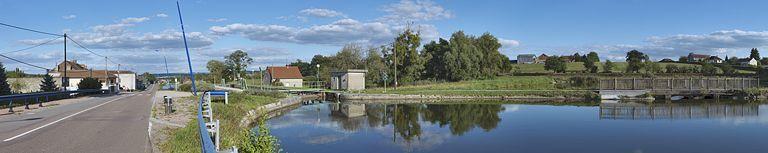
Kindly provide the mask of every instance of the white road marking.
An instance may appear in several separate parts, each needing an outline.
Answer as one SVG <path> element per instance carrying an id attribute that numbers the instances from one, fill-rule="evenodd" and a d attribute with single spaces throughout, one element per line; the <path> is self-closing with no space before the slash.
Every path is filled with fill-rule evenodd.
<path id="1" fill-rule="evenodd" d="M 89 108 L 70 115 L 57 120 L 46 124 L 42 126 L 38 127 L 26 132 L 20 134 L 10 138 L 4 140 L 4 142 L 7 142 L 25 135 L 35 131 L 51 125 L 79 114 L 87 111 L 101 106 L 115 101 L 129 96 L 123 96 L 125 97 L 120 97 L 103 103 Z"/>

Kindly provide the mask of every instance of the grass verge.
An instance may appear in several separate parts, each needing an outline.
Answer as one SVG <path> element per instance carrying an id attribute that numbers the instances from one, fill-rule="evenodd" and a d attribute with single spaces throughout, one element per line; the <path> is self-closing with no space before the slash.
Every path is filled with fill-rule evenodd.
<path id="1" fill-rule="evenodd" d="M 251 136 L 249 135 L 252 127 L 240 127 L 240 120 L 247 115 L 248 111 L 253 110 L 268 103 L 277 102 L 279 98 L 275 97 L 259 96 L 243 93 L 232 92 L 229 96 L 229 104 L 225 104 L 222 100 L 213 101 L 213 109 L 214 119 L 219 120 L 221 133 L 220 148 L 223 149 L 235 146 L 239 148 L 247 148 L 243 142 L 250 142 Z M 200 152 L 200 143 L 196 115 L 194 118 L 182 128 L 172 130 L 170 136 L 169 140 L 161 144 L 161 151 L 169 153 L 193 153 Z M 198 105 L 194 105 L 190 110 L 196 110 Z"/>

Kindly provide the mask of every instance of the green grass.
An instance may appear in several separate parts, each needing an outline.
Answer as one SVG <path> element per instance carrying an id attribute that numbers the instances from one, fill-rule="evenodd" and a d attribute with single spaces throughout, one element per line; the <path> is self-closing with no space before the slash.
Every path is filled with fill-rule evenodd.
<path id="1" fill-rule="evenodd" d="M 517 68 L 516 72 L 521 73 L 552 73 L 544 69 L 544 64 L 518 64 L 513 66 Z M 573 62 L 569 63 L 566 63 L 567 68 L 566 69 L 567 72 L 581 72 L 585 70 L 584 65 L 583 67 L 583 62 Z M 625 62 L 614 62 L 614 67 L 612 72 L 618 73 L 626 71 L 627 63 Z M 700 65 L 693 64 L 679 63 L 657 63 L 664 69 L 666 65 L 689 66 L 693 66 L 700 67 Z M 604 62 L 596 63 L 600 72 L 604 71 L 603 70 L 603 66 Z"/>
<path id="2" fill-rule="evenodd" d="M 506 76 L 493 79 L 453 82 L 437 83 L 422 85 L 402 86 L 395 90 L 390 89 L 386 92 L 381 88 L 366 89 L 364 93 L 379 94 L 385 93 L 390 94 L 423 95 L 437 95 L 460 96 L 494 96 L 549 97 L 594 97 L 593 92 L 581 90 L 561 90 L 556 87 L 556 82 L 559 77 L 547 76 Z"/>
<path id="3" fill-rule="evenodd" d="M 213 101 L 213 107 L 214 119 L 218 119 L 220 121 L 221 139 L 221 148 L 231 148 L 231 146 L 238 146 L 238 148 L 242 148 L 240 143 L 249 139 L 248 136 L 242 133 L 247 133 L 252 127 L 240 127 L 240 120 L 245 117 L 248 111 L 256 109 L 261 106 L 270 103 L 278 101 L 278 98 L 251 95 L 243 93 L 238 93 L 234 92 L 229 95 L 229 104 L 224 104 L 223 101 Z M 163 152 L 179 153 L 200 152 L 199 132 L 198 131 L 196 115 L 185 127 L 173 130 L 171 132 L 169 140 L 160 145 Z M 197 109 L 197 104 L 195 107 L 189 109 L 193 111 Z"/>

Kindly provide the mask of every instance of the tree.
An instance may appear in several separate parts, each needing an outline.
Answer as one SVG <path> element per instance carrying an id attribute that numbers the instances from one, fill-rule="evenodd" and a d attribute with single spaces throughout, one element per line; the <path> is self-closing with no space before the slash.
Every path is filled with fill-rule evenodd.
<path id="1" fill-rule="evenodd" d="M 738 73 L 736 69 L 734 68 L 729 64 L 724 64 L 720 66 L 720 67 L 725 75 L 733 75 Z"/>
<path id="2" fill-rule="evenodd" d="M 478 57 L 480 53 L 477 48 L 473 43 L 474 39 L 472 36 L 467 35 L 462 31 L 457 31 L 452 34 L 449 45 L 450 51 L 446 53 L 444 58 L 446 69 L 446 76 L 448 80 L 453 81 L 467 80 L 471 79 L 478 78 L 480 71 L 479 60 L 483 60 Z"/>
<path id="3" fill-rule="evenodd" d="M 632 50 L 628 52 L 626 56 L 626 60 L 628 64 L 626 71 L 627 72 L 632 73 L 636 73 L 640 71 L 643 67 L 643 62 L 647 61 L 648 60 L 648 56 L 641 52 L 636 50 Z"/>
<path id="4" fill-rule="evenodd" d="M 586 61 L 581 58 L 582 56 L 577 52 L 576 54 L 575 52 L 572 56 L 574 60 L 574 62 L 582 62 Z"/>
<path id="5" fill-rule="evenodd" d="M 313 72 L 317 71 L 312 69 L 316 69 L 316 66 L 311 64 L 307 62 L 305 62 L 299 59 L 296 60 L 296 61 L 289 64 L 289 66 L 294 66 L 299 68 L 300 72 L 304 77 L 311 76 L 315 77 L 315 73 Z"/>
<path id="6" fill-rule="evenodd" d="M 749 57 L 753 59 L 760 60 L 761 58 L 759 52 L 757 48 L 752 48 L 750 52 L 750 56 Z"/>
<path id="7" fill-rule="evenodd" d="M 703 73 L 705 75 L 716 75 L 718 71 L 718 70 L 713 64 L 709 63 L 704 63 L 701 68 L 701 73 Z"/>
<path id="8" fill-rule="evenodd" d="M 509 61 L 508 57 L 504 56 L 498 51 L 501 47 L 501 45 L 496 37 L 487 32 L 475 39 L 474 44 L 475 46 L 481 54 L 477 55 L 476 56 L 479 68 L 480 68 L 480 72 L 477 77 L 482 79 L 495 77 L 501 73 L 504 68 L 506 63 L 508 63 L 504 61 Z"/>
<path id="9" fill-rule="evenodd" d="M 22 93 L 22 90 L 26 88 L 27 88 L 27 83 L 24 82 L 19 79 L 17 79 L 12 82 L 11 83 L 10 85 L 13 93 Z"/>
<path id="10" fill-rule="evenodd" d="M 247 67 L 247 66 L 253 62 L 253 59 L 249 57 L 247 53 L 241 50 L 236 50 L 236 51 L 225 57 L 225 62 L 234 75 L 235 79 L 240 79 L 242 74 L 243 76 Z"/>
<path id="11" fill-rule="evenodd" d="M 148 72 L 146 72 L 141 75 L 144 79 L 146 81 L 151 84 L 154 84 L 157 79 L 154 75 Z"/>
<path id="12" fill-rule="evenodd" d="M 438 43 L 433 41 L 425 45 L 423 51 L 424 59 L 426 60 L 424 78 L 430 78 L 444 80 L 449 80 L 448 73 L 448 68 L 446 64 L 452 61 L 446 61 L 446 55 L 451 51 L 450 44 L 447 40 L 440 38 Z"/>
<path id="13" fill-rule="evenodd" d="M 7 78 L 21 78 L 26 77 L 26 74 L 18 68 L 17 67 L 14 71 L 10 71 L 6 73 Z"/>
<path id="14" fill-rule="evenodd" d="M 43 76 L 43 80 L 41 81 L 40 88 L 41 91 L 46 92 L 58 91 L 59 90 L 55 83 L 57 82 L 53 79 L 53 77 L 47 74 Z"/>
<path id="15" fill-rule="evenodd" d="M 212 76 L 211 80 L 207 80 L 213 82 L 217 82 L 221 79 L 229 80 L 231 79 L 226 79 L 229 77 L 224 77 L 232 73 L 228 67 L 227 64 L 218 60 L 211 60 L 207 62 L 206 67 L 209 71 L 211 78 Z"/>
<path id="16" fill-rule="evenodd" d="M 606 60 L 606 61 L 603 66 L 603 72 L 606 73 L 612 73 L 614 67 L 615 67 L 613 62 L 609 61 L 611 60 Z"/>
<path id="17" fill-rule="evenodd" d="M 665 68 L 666 68 L 666 73 L 680 73 L 680 70 L 678 66 L 674 64 L 667 64 Z"/>
<path id="18" fill-rule="evenodd" d="M 550 70 L 556 73 L 562 73 L 566 72 L 566 67 L 565 63 L 562 58 L 561 58 L 557 56 L 550 56 L 545 62 L 545 70 Z"/>
<path id="19" fill-rule="evenodd" d="M 596 73 L 598 72 L 598 68 L 596 64 L 595 66 L 595 63 L 600 61 L 599 60 L 597 53 L 593 52 L 589 52 L 584 59 L 584 66 L 588 72 L 592 73 Z"/>
<path id="20" fill-rule="evenodd" d="M 10 85 L 9 85 L 7 80 L 6 71 L 2 63 L 0 63 L 0 95 L 8 95 L 12 94 L 11 91 Z"/>
<path id="21" fill-rule="evenodd" d="M 598 54 L 595 52 L 590 52 L 586 55 L 586 59 L 584 60 L 590 60 L 596 62 L 600 62 L 600 60 Z"/>
<path id="22" fill-rule="evenodd" d="M 653 62 L 649 60 L 644 63 L 644 68 L 646 71 L 646 73 L 654 74 L 655 73 L 660 73 L 664 72 L 664 71 L 660 64 Z"/>
<path id="23" fill-rule="evenodd" d="M 688 61 L 688 57 L 684 56 L 680 56 L 678 60 L 678 62 L 683 63 L 687 63 Z"/>
<path id="24" fill-rule="evenodd" d="M 100 89 L 102 88 L 102 84 L 95 78 L 89 77 L 87 77 L 83 79 L 78 83 L 78 88 L 79 90 L 86 89 Z"/>
<path id="25" fill-rule="evenodd" d="M 391 60 L 395 61 L 394 63 L 397 70 L 396 74 L 395 74 L 399 82 L 411 82 L 416 81 L 420 77 L 424 67 L 421 57 L 417 49 L 420 47 L 420 40 L 421 42 L 420 34 L 409 29 L 404 29 L 406 30 L 401 33 L 395 38 L 392 49 L 394 55 Z"/>
<path id="26" fill-rule="evenodd" d="M 382 84 L 389 83 L 384 81 L 382 75 L 388 73 L 390 71 L 386 64 L 384 57 L 382 56 L 382 52 L 388 50 L 387 46 L 382 46 L 378 47 L 369 47 L 367 55 L 364 61 L 365 63 L 365 69 L 369 70 L 366 74 L 366 82 L 375 83 L 380 83 Z M 388 81 L 392 79 L 387 78 Z"/>

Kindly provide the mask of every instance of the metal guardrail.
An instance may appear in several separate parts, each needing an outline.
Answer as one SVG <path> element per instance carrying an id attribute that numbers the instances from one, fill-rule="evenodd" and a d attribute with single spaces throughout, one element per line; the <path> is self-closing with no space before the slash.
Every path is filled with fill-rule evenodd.
<path id="1" fill-rule="evenodd" d="M 198 105 L 198 113 L 197 117 L 201 143 L 202 152 L 205 153 L 216 153 L 216 147 L 213 142 L 209 133 L 208 134 L 207 126 L 205 122 L 205 120 L 203 120 L 203 111 L 204 103 L 206 102 L 205 97 L 207 96 L 202 96 L 207 94 L 207 92 L 204 92 L 200 97 L 200 101 Z"/>
<path id="2" fill-rule="evenodd" d="M 90 89 L 88 90 L 66 91 L 47 92 L 43 92 L 23 94 L 19 94 L 0 96 L 0 102 L 4 101 L 8 101 L 7 107 L 9 108 L 9 112 L 14 112 L 13 107 L 14 101 L 21 101 L 25 102 L 25 109 L 29 109 L 30 100 L 34 100 L 41 108 L 43 103 L 51 101 L 51 96 L 56 98 L 61 99 L 71 98 L 72 94 L 79 95 L 84 94 L 105 92 L 107 90 L 95 89 Z M 41 101 L 41 98 L 45 98 L 45 99 Z"/>

